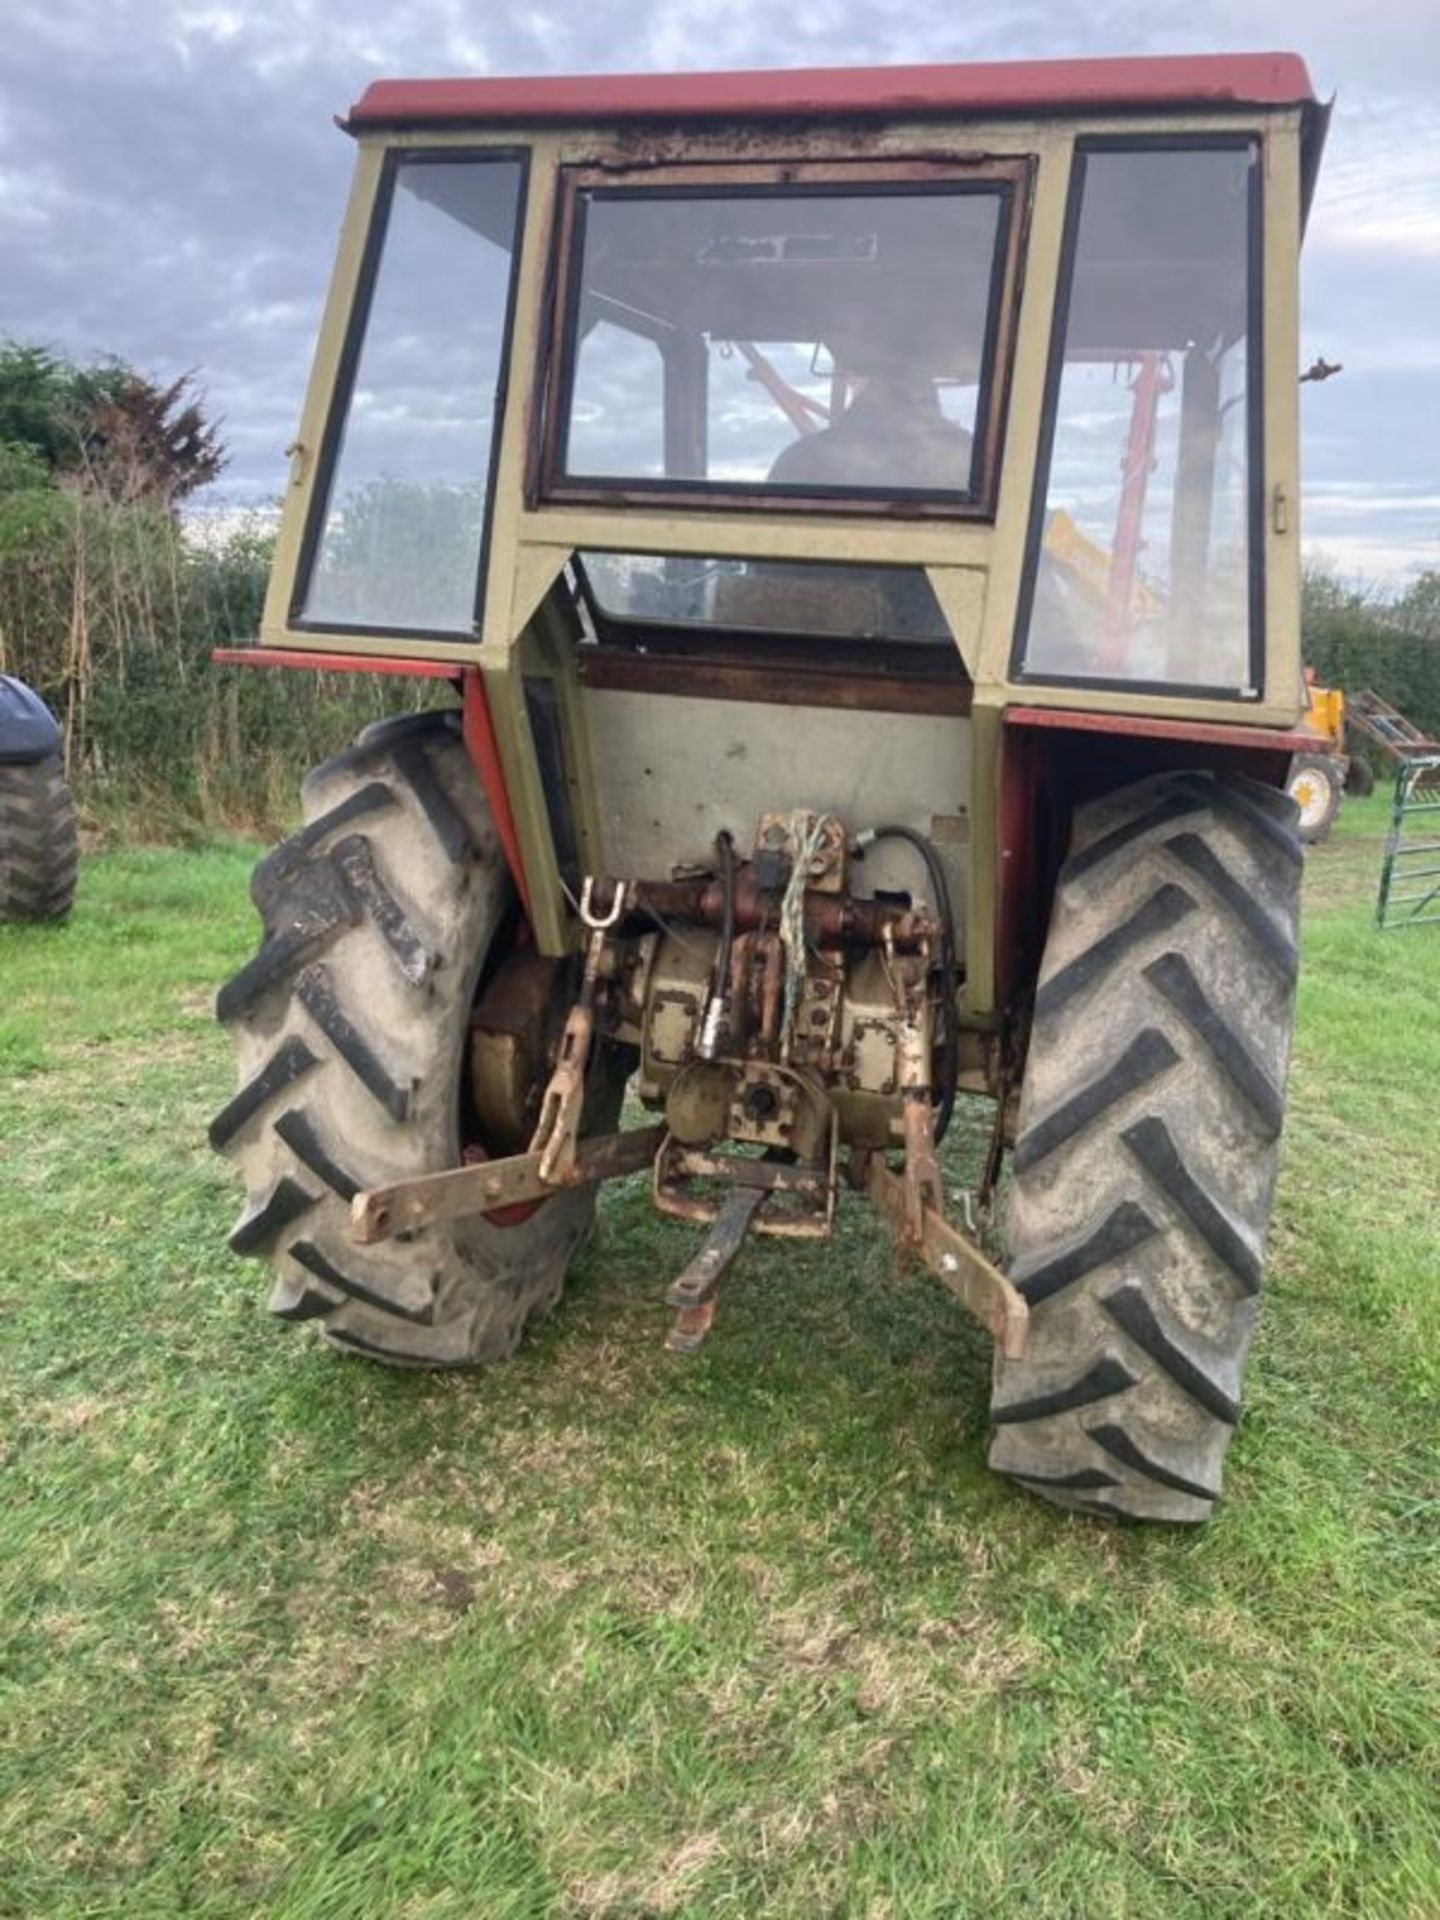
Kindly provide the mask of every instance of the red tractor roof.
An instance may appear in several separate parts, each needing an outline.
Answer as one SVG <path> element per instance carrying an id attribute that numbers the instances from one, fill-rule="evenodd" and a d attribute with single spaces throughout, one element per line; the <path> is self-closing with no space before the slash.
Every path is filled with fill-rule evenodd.
<path id="1" fill-rule="evenodd" d="M 351 111 L 348 128 L 511 123 L 603 123 L 652 119 L 826 118 L 844 115 L 899 117 L 1122 111 L 1159 107 L 1312 106 L 1315 99 L 1304 61 L 1292 53 L 1261 53 L 717 73 L 469 78 L 374 81 Z"/>

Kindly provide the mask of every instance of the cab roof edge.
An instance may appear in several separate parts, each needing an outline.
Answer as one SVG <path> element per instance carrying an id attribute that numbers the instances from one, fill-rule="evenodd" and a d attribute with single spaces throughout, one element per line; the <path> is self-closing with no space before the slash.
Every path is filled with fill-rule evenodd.
<path id="1" fill-rule="evenodd" d="M 698 118 L 816 118 L 851 115 L 909 118 L 938 114 L 1000 115 L 1039 112 L 1075 113 L 1155 107 L 1313 107 L 1317 102 L 1303 58 L 1292 52 L 1273 52 L 823 69 L 382 80 L 372 82 L 341 124 L 346 130 L 473 124 L 555 124 Z"/>

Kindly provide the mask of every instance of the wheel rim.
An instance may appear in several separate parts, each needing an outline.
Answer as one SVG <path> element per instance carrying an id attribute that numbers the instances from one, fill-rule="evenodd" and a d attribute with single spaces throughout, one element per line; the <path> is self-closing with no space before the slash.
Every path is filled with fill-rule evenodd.
<path id="1" fill-rule="evenodd" d="M 1300 808 L 1300 823 L 1303 829 L 1313 827 L 1324 818 L 1328 796 L 1328 783 L 1322 775 L 1313 770 L 1306 770 L 1295 777 L 1290 786 L 1290 795 Z"/>

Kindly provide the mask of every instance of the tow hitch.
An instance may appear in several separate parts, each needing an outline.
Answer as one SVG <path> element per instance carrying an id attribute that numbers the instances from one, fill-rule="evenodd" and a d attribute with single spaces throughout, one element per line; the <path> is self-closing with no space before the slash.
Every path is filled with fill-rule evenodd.
<path id="1" fill-rule="evenodd" d="M 1027 1304 L 969 1233 L 946 1218 L 931 1081 L 938 923 L 903 900 L 856 899 L 846 888 L 847 835 L 834 815 L 762 816 L 751 861 L 737 863 L 729 834 L 718 841 L 720 878 L 670 884 L 585 881 L 578 906 L 586 936 L 583 973 L 558 1038 L 526 1151 L 358 1193 L 352 1203 L 353 1238 L 365 1246 L 465 1215 L 485 1215 L 649 1169 L 656 1210 L 706 1226 L 706 1239 L 665 1295 L 678 1317 L 666 1343 L 673 1351 L 692 1353 L 711 1331 L 720 1284 L 749 1235 L 818 1239 L 832 1234 L 845 1147 L 850 1185 L 874 1205 L 894 1234 L 901 1258 L 921 1261 L 990 1332 L 1008 1359 L 1025 1350 Z M 586 1138 L 582 1129 L 587 1064 L 599 1033 L 638 1036 L 641 1099 L 664 1112 L 663 1124 Z"/>

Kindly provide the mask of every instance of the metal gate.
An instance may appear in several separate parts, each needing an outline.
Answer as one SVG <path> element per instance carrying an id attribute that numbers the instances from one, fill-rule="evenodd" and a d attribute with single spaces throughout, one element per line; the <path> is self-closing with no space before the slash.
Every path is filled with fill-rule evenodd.
<path id="1" fill-rule="evenodd" d="M 1381 929 L 1440 923 L 1440 752 L 1407 759 L 1396 776 L 1390 828 L 1386 839 L 1376 918 Z"/>

